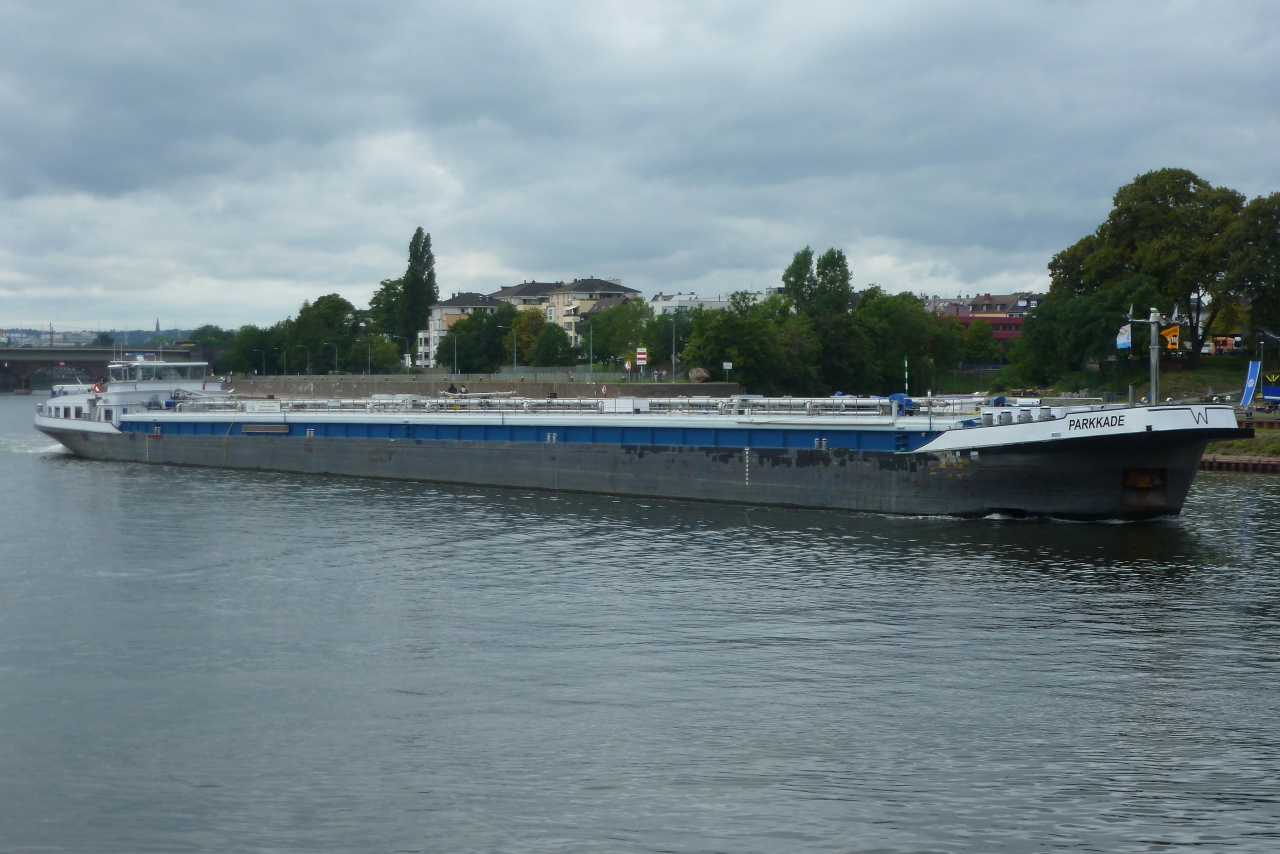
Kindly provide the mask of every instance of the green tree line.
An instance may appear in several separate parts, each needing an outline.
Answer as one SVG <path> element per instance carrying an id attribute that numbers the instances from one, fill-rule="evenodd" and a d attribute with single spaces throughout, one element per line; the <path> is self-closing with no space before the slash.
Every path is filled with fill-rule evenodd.
<path id="1" fill-rule="evenodd" d="M 956 317 L 935 318 L 918 298 L 908 293 L 888 294 L 874 284 L 863 291 L 855 305 L 846 255 L 835 247 L 816 257 L 811 247 L 798 251 L 783 274 L 781 292 L 760 300 L 745 292 L 732 295 L 728 309 L 690 311 L 691 335 L 682 355 L 686 365 L 703 367 L 716 379 L 734 379 L 753 392 L 768 394 L 885 394 L 907 390 L 914 395 L 938 386 L 941 372 L 950 370 L 962 361 L 994 362 L 998 354 L 989 322 L 973 320 L 967 333 Z M 733 364 L 731 373 L 722 369 L 724 363 Z"/>
<path id="2" fill-rule="evenodd" d="M 1183 353 L 1190 367 L 1196 367 L 1208 335 L 1264 328 L 1280 332 L 1280 192 L 1250 200 L 1234 189 L 1215 187 L 1188 170 L 1170 168 L 1145 173 L 1116 191 L 1110 213 L 1096 230 L 1055 255 L 1048 265 L 1051 281 L 1049 296 L 1025 318 L 1022 338 L 1011 354 L 1010 382 L 1040 386 L 1083 368 L 1088 361 L 1116 355 L 1116 331 L 1133 316 L 1141 324 L 1152 307 L 1179 321 L 1182 340 L 1190 345 Z M 1143 327 L 1136 326 L 1134 339 L 1136 355 L 1145 359 Z"/>

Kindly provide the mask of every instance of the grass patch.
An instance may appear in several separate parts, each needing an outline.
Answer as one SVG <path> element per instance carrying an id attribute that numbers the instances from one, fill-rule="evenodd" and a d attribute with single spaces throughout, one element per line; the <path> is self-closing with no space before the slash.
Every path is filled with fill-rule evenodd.
<path id="1" fill-rule="evenodd" d="M 1201 400 L 1229 395 L 1237 402 L 1243 389 L 1246 370 L 1245 364 L 1235 357 L 1206 357 L 1201 359 L 1201 367 L 1195 370 L 1162 370 L 1160 377 L 1160 399 Z M 1083 371 L 1066 375 L 1053 384 L 1054 390 L 1100 396 L 1107 392 L 1115 393 L 1120 401 L 1127 400 L 1127 390 L 1130 383 L 1134 384 L 1136 397 L 1140 402 L 1150 390 L 1148 372 L 1135 362 L 1104 371 Z"/>
<path id="2" fill-rule="evenodd" d="M 1280 435 L 1280 431 L 1260 430 L 1254 439 L 1235 440 L 1209 443 L 1206 453 L 1247 456 L 1273 456 L 1280 457 Z"/>

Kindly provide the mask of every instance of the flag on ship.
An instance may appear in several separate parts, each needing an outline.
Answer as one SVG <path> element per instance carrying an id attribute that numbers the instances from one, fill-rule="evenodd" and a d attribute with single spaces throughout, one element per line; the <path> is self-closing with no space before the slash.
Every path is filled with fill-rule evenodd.
<path id="1" fill-rule="evenodd" d="M 1248 371 L 1240 405 L 1245 408 L 1250 405 L 1257 387 L 1261 366 L 1261 361 L 1250 361 L 1248 367 Z"/>

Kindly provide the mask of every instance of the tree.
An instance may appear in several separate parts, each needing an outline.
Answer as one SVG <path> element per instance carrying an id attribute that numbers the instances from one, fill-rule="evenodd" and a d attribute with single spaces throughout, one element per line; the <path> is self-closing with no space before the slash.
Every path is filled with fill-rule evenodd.
<path id="1" fill-rule="evenodd" d="M 979 317 L 971 320 L 964 337 L 963 350 L 963 361 L 972 364 L 988 365 L 996 362 L 999 356 L 999 348 L 993 337 L 993 328 L 990 322 L 983 318 Z"/>
<path id="2" fill-rule="evenodd" d="M 1244 206 L 1244 196 L 1228 188 L 1216 188 L 1186 169 L 1163 169 L 1143 174 L 1116 192 L 1108 219 L 1092 234 L 1054 256 L 1049 266 L 1052 279 L 1050 299 L 1077 297 L 1108 289 L 1136 274 L 1153 277 L 1162 292 L 1186 320 L 1192 367 L 1197 364 L 1206 329 L 1212 327 L 1217 310 L 1229 301 L 1231 242 L 1227 233 Z"/>
<path id="3" fill-rule="evenodd" d="M 223 348 L 233 346 L 235 334 L 232 330 L 225 330 L 215 325 L 205 324 L 191 331 L 187 337 L 190 340 L 207 347 L 214 347 Z"/>
<path id="4" fill-rule="evenodd" d="M 949 314 L 935 318 L 935 327 L 930 337 L 928 347 L 936 368 L 940 370 L 950 369 L 958 365 L 963 359 L 966 330 L 957 317 Z"/>
<path id="5" fill-rule="evenodd" d="M 510 358 L 510 339 L 506 337 L 507 330 L 518 318 L 519 311 L 507 303 L 501 303 L 493 313 L 478 311 L 453 324 L 438 346 L 435 354 L 436 364 L 452 366 L 456 354 L 458 371 L 464 373 L 491 373 Z"/>
<path id="6" fill-rule="evenodd" d="M 1274 193 L 1269 196 L 1256 198 L 1247 205 L 1225 234 L 1225 241 L 1230 252 L 1225 288 L 1248 298 L 1250 302 L 1249 319 L 1253 324 L 1280 335 L 1280 193 Z"/>
<path id="7" fill-rule="evenodd" d="M 817 390 L 824 394 L 839 391 L 846 393 L 871 393 L 883 385 L 880 380 L 881 371 L 873 343 L 867 325 L 848 312 L 815 317 L 810 320 L 819 352 L 817 363 Z"/>
<path id="8" fill-rule="evenodd" d="M 400 303 L 402 298 L 402 279 L 382 281 L 370 300 L 369 314 L 372 330 L 389 335 L 400 335 L 400 326 L 398 320 Z"/>
<path id="9" fill-rule="evenodd" d="M 1117 355 L 1115 344 L 1117 330 L 1128 322 L 1131 306 L 1139 318 L 1135 323 L 1134 346 L 1138 352 L 1120 352 L 1124 358 L 1143 352 L 1142 324 L 1148 308 L 1155 307 L 1162 312 L 1171 312 L 1173 305 L 1155 278 L 1138 274 L 1130 276 L 1106 288 L 1069 299 L 1047 299 L 1026 316 L 1019 343 L 1009 355 L 1012 366 L 1010 379 L 1019 384 L 1043 385 L 1068 373 L 1083 370 L 1087 361 Z"/>
<path id="10" fill-rule="evenodd" d="M 427 328 L 431 307 L 437 300 L 437 289 L 430 235 L 419 226 L 410 242 L 408 267 L 400 283 L 398 318 L 399 334 L 414 342 L 418 331 Z"/>
<path id="11" fill-rule="evenodd" d="M 820 351 L 817 363 L 817 383 L 825 391 L 863 389 L 879 385 L 874 355 L 866 328 L 852 317 L 849 307 L 852 295 L 847 259 L 842 250 L 830 248 L 815 260 L 813 250 L 808 246 L 794 254 L 792 261 L 782 275 L 783 289 L 795 311 L 808 317 Z"/>
<path id="12" fill-rule="evenodd" d="M 582 334 L 585 348 L 590 350 L 597 362 L 613 357 L 624 358 L 633 355 L 635 348 L 641 344 L 644 329 L 646 324 L 653 315 L 652 309 L 642 299 L 633 297 L 584 321 Z"/>
<path id="13" fill-rule="evenodd" d="M 374 373 L 391 373 L 399 369 L 401 362 L 401 352 L 398 342 L 382 334 L 367 330 L 354 337 L 342 360 L 342 369 L 350 373 L 361 373 L 367 371 Z"/>
<path id="14" fill-rule="evenodd" d="M 796 252 L 791 263 L 784 272 L 782 277 L 784 293 L 790 298 L 797 311 L 807 314 L 812 318 L 846 313 L 851 298 L 850 277 L 846 258 L 843 251 L 832 248 L 818 258 L 815 266 L 812 249 L 807 246 L 802 250 Z"/>
<path id="15" fill-rule="evenodd" d="M 109 347 L 114 346 L 115 341 L 112 335 L 107 332 L 100 332 L 95 337 L 91 343 L 92 346 L 101 347 Z"/>
<path id="16" fill-rule="evenodd" d="M 402 337 L 411 342 L 416 341 L 418 331 L 427 328 L 431 307 L 439 300 L 430 235 L 419 226 L 410 241 L 408 266 L 404 275 L 397 279 L 383 280 L 370 300 L 369 317 L 371 331 Z"/>
<path id="17" fill-rule="evenodd" d="M 807 316 L 795 314 L 789 297 L 775 295 L 756 304 L 750 293 L 735 293 L 730 297 L 730 308 L 709 310 L 699 308 L 691 312 L 692 329 L 689 342 L 682 355 L 686 366 L 706 368 L 715 380 L 727 379 L 722 365 L 725 361 L 733 364 L 732 378 L 751 392 L 776 395 L 811 393 L 817 386 L 818 343 Z"/>
<path id="18" fill-rule="evenodd" d="M 503 337 L 503 346 L 508 356 L 519 364 L 532 364 L 532 360 L 535 343 L 546 324 L 545 317 L 542 311 L 536 308 L 519 310 L 512 325 L 515 329 L 506 331 Z M 517 346 L 513 348 L 513 336 L 515 336 Z"/>
<path id="19" fill-rule="evenodd" d="M 853 315 L 855 321 L 862 329 L 869 340 L 870 364 L 866 373 L 869 386 L 854 390 L 863 393 L 887 394 L 903 390 L 903 368 L 905 359 L 916 393 L 922 392 L 933 386 L 935 366 L 929 350 L 935 327 L 934 320 L 917 297 L 909 293 L 885 294 L 877 287 L 871 287 L 864 292 Z"/>
<path id="20" fill-rule="evenodd" d="M 566 331 L 553 323 L 544 324 L 533 345 L 531 353 L 531 363 L 537 366 L 567 366 L 573 363 L 575 350 Z"/>
<path id="21" fill-rule="evenodd" d="M 813 268 L 813 250 L 807 245 L 805 248 L 795 253 L 791 262 L 782 274 L 783 291 L 799 311 L 805 312 L 816 305 L 817 278 Z"/>
<path id="22" fill-rule="evenodd" d="M 648 350 L 649 364 L 656 368 L 671 368 L 672 362 L 673 332 L 677 356 L 689 339 L 692 329 L 692 320 L 689 311 L 682 310 L 664 314 L 654 314 L 646 321 L 641 336 L 641 342 Z"/>
<path id="23" fill-rule="evenodd" d="M 339 370 L 341 357 L 350 352 L 353 338 L 362 329 L 362 319 L 351 303 L 337 294 L 329 294 L 316 299 L 314 303 L 304 302 L 289 329 L 285 343 L 290 363 L 306 370 L 308 359 L 312 372 L 329 372 Z"/>
<path id="24" fill-rule="evenodd" d="M 288 361 L 284 348 L 291 321 L 285 320 L 267 328 L 261 328 L 255 325 L 245 325 L 235 332 L 229 348 L 218 361 L 215 369 L 220 373 L 248 373 L 265 370 L 269 374 L 281 371 Z M 299 365 L 305 364 L 300 357 Z"/>
<path id="25" fill-rule="evenodd" d="M 811 316 L 842 315 L 848 312 L 852 294 L 850 283 L 850 275 L 846 257 L 842 250 L 831 248 L 818 258 L 815 267 L 816 287 L 814 305 L 807 312 Z"/>

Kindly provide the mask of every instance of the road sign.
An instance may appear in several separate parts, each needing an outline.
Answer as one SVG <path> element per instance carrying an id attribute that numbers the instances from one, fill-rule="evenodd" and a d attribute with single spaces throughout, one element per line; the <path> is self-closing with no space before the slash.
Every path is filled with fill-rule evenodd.
<path id="1" fill-rule="evenodd" d="M 636 351 L 636 363 L 639 365 L 647 365 L 647 348 L 638 348 Z"/>
<path id="2" fill-rule="evenodd" d="M 722 370 L 729 371 L 733 369 L 733 364 L 730 362 L 724 362 L 722 365 Z"/>

